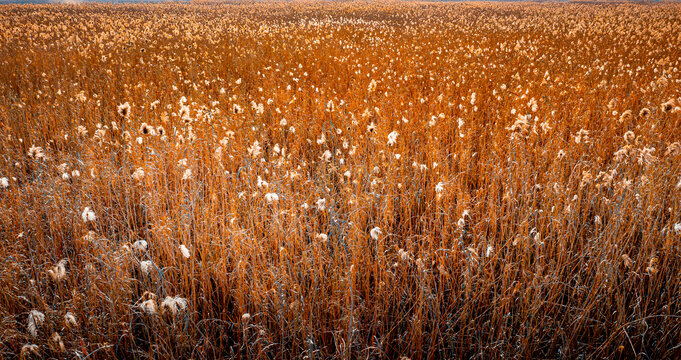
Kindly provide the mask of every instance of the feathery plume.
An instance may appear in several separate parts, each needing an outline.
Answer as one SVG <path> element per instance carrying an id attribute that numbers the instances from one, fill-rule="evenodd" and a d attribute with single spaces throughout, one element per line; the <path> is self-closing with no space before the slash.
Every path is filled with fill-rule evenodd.
<path id="1" fill-rule="evenodd" d="M 56 332 L 54 332 L 50 339 L 51 341 L 51 347 L 56 351 L 61 352 L 65 352 L 66 350 L 65 346 L 60 335 Z"/>
<path id="2" fill-rule="evenodd" d="M 45 320 L 45 315 L 39 311 L 34 309 L 29 312 L 27 323 L 27 329 L 30 335 L 37 338 L 39 326 L 42 326 Z"/>
<path id="3" fill-rule="evenodd" d="M 139 306 L 141 310 L 145 313 L 149 315 L 155 315 L 157 312 L 157 308 L 156 303 L 154 299 L 149 299 L 144 301 L 139 305 Z"/>
<path id="4" fill-rule="evenodd" d="M 161 302 L 161 307 L 163 311 L 169 313 L 174 316 L 183 311 L 187 308 L 187 299 L 178 296 L 172 297 L 168 296 Z"/>
<path id="5" fill-rule="evenodd" d="M 66 278 L 66 270 L 65 266 L 69 260 L 65 259 L 61 259 L 52 269 L 48 269 L 47 273 L 51 277 L 54 282 L 57 282 L 62 280 Z"/>
<path id="6" fill-rule="evenodd" d="M 44 151 L 42 147 L 38 147 L 34 145 L 29 148 L 27 155 L 28 153 L 29 158 L 33 159 L 34 160 L 39 160 L 44 158 L 45 156 Z"/>
<path id="7" fill-rule="evenodd" d="M 64 316 L 64 326 L 69 329 L 73 329 L 78 328 L 78 323 L 76 318 L 73 313 L 69 312 L 67 312 Z"/>
<path id="8" fill-rule="evenodd" d="M 20 359 L 26 359 L 32 354 L 36 356 L 36 357 L 40 357 L 39 346 L 34 344 L 25 344 L 24 346 L 23 344 L 20 354 Z"/>

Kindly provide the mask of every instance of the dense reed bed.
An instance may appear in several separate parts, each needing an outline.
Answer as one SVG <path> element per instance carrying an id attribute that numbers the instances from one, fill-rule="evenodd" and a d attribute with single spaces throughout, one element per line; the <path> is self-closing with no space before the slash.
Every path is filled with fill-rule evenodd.
<path id="1" fill-rule="evenodd" d="M 320 358 L 623 358 L 660 359 L 681 357 L 681 63 L 681 5 L 543 4 L 316 3 L 0 6 L 0 356 L 7 358 Z"/>

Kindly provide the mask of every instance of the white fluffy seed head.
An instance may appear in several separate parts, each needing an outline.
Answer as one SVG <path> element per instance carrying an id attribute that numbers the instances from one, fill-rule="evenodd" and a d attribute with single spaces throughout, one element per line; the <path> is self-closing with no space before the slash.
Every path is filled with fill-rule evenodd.
<path id="1" fill-rule="evenodd" d="M 183 244 L 179 246 L 179 248 L 183 257 L 187 259 L 190 258 L 190 252 L 188 248 Z"/>
<path id="2" fill-rule="evenodd" d="M 47 272 L 50 277 L 51 277 L 53 281 L 57 282 L 62 280 L 66 278 L 66 270 L 65 266 L 67 263 L 67 259 L 63 259 L 57 263 L 53 268 L 48 270 Z"/>
<path id="3" fill-rule="evenodd" d="M 168 296 L 161 302 L 161 307 L 163 311 L 169 313 L 174 316 L 183 311 L 187 308 L 187 300 L 179 296 L 172 297 Z"/>
<path id="4" fill-rule="evenodd" d="M 387 145 L 392 146 L 396 144 L 397 139 L 398 135 L 399 135 L 397 131 L 393 131 L 388 135 L 387 139 L 388 139 Z"/>
<path id="5" fill-rule="evenodd" d="M 265 194 L 265 200 L 266 200 L 268 204 L 273 204 L 279 201 L 279 197 L 278 194 L 274 193 L 269 193 Z"/>
<path id="6" fill-rule="evenodd" d="M 154 266 L 153 262 L 150 260 L 140 261 L 140 270 L 145 274 L 149 274 L 152 270 Z"/>
<path id="7" fill-rule="evenodd" d="M 161 306 L 161 308 L 166 312 L 170 312 L 173 316 L 177 314 L 178 311 L 176 303 L 174 298 L 172 297 L 167 297 L 162 301 Z"/>
<path id="8" fill-rule="evenodd" d="M 398 255 L 402 261 L 406 261 L 411 259 L 409 252 L 403 249 L 399 249 L 398 251 Z"/>
<path id="9" fill-rule="evenodd" d="M 39 311 L 34 309 L 30 311 L 28 318 L 27 329 L 29 333 L 34 337 L 37 337 L 39 327 L 42 326 L 45 320 L 45 315 Z"/>
<path id="10" fill-rule="evenodd" d="M 153 315 L 157 313 L 157 308 L 156 303 L 154 299 L 149 299 L 144 301 L 139 305 L 139 306 L 141 310 L 145 313 L 149 315 Z"/>
<path id="11" fill-rule="evenodd" d="M 31 354 L 36 355 L 34 356 L 40 357 L 39 346 L 34 344 L 26 344 L 22 347 L 20 355 L 20 359 L 26 359 Z"/>
<path id="12" fill-rule="evenodd" d="M 319 211 L 325 211 L 327 202 L 325 198 L 321 198 L 316 201 L 316 206 L 318 210 Z"/>
<path id="13" fill-rule="evenodd" d="M 58 332 L 54 332 L 50 339 L 51 340 L 53 344 L 52 345 L 54 349 L 59 351 L 63 353 L 66 349 L 61 337 Z"/>
<path id="14" fill-rule="evenodd" d="M 142 252 L 147 251 L 148 247 L 148 244 L 146 240 L 137 240 L 132 246 L 133 250 L 137 251 L 138 252 Z"/>
<path id="15" fill-rule="evenodd" d="M 140 168 L 139 168 L 134 172 L 133 172 L 132 176 L 134 180 L 139 182 L 140 181 L 144 178 L 145 174 L 144 169 Z"/>
<path id="16" fill-rule="evenodd" d="M 64 324 L 66 328 L 73 329 L 78 328 L 78 323 L 76 318 L 73 313 L 69 312 L 67 312 L 64 316 Z"/>
<path id="17" fill-rule="evenodd" d="M 382 234 L 382 229 L 381 231 L 380 227 L 373 227 L 375 228 L 371 229 L 370 234 L 371 238 L 377 241 Z"/>
<path id="18" fill-rule="evenodd" d="M 85 207 L 81 215 L 82 218 L 84 223 L 95 221 L 96 219 L 96 215 L 93 210 L 92 211 L 89 207 Z"/>
<path id="19" fill-rule="evenodd" d="M 178 310 L 183 311 L 187 308 L 187 299 L 182 297 L 176 296 L 175 299 L 176 304 L 178 308 Z"/>

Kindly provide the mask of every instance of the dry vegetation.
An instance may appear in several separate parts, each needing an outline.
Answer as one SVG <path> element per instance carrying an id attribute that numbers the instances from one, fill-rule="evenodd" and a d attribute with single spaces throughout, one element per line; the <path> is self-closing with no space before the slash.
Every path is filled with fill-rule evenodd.
<path id="1" fill-rule="evenodd" d="M 681 5 L 396 4 L 332 3 L 209 4 L 169 5 L 5 6 L 0 8 L 0 349 L 1 357 L 121 358 L 400 358 L 678 358 L 681 354 L 681 72 Z"/>

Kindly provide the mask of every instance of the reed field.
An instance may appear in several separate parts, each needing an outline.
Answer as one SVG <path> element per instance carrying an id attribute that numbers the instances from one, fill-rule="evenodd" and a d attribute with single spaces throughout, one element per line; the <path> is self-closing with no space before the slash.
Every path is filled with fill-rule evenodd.
<path id="1" fill-rule="evenodd" d="M 252 2 L 199 2 L 155 4 L 0 5 L 0 357 L 11 359 L 216 359 L 681 359 L 681 4 L 588 3 Z"/>

